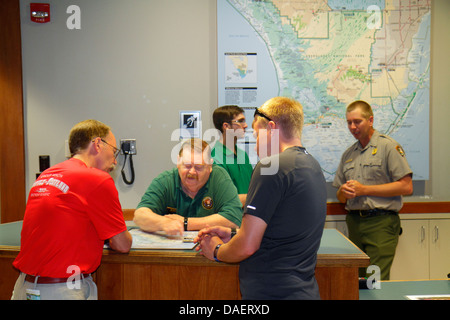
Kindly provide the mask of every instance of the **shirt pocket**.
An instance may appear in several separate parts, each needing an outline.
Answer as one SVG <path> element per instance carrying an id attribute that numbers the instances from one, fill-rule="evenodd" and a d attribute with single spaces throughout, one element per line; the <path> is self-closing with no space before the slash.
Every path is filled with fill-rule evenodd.
<path id="1" fill-rule="evenodd" d="M 370 158 L 365 161 L 362 165 L 363 166 L 362 171 L 363 179 L 367 181 L 380 181 L 380 178 L 381 180 L 383 175 L 382 168 L 382 160 L 379 158 Z"/>
<path id="2" fill-rule="evenodd" d="M 346 163 L 344 164 L 343 169 L 343 173 L 346 180 L 352 180 L 356 179 L 355 174 L 355 164 L 352 160 L 352 162 Z M 344 182 L 345 184 L 345 181 Z"/>

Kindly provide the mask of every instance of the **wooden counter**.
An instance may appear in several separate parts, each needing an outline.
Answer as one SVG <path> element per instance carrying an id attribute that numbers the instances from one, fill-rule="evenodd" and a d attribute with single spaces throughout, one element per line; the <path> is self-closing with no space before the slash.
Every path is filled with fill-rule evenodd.
<path id="1" fill-rule="evenodd" d="M 205 299 L 240 299 L 238 269 L 238 265 L 212 262 L 194 251 L 186 250 L 134 250 L 127 254 L 120 254 L 109 250 L 104 252 L 101 266 L 96 273 L 96 279 L 99 290 L 99 299 Z M 340 233 L 334 229 L 325 229 L 318 255 L 316 270 L 316 275 L 322 299 L 326 300 L 351 299 L 358 299 L 359 295 L 358 278 L 358 268 L 369 266 L 369 258 Z"/>
<path id="2" fill-rule="evenodd" d="M 98 287 L 99 299 L 155 299 L 206 300 L 210 299 L 219 300 L 229 300 L 240 299 L 238 265 L 218 263 L 209 260 L 192 250 L 133 250 L 126 254 L 122 254 L 109 250 L 104 250 L 101 265 L 93 275 Z M 358 268 L 369 266 L 369 257 L 357 248 L 345 237 L 335 229 L 325 229 L 318 255 L 316 275 L 322 299 L 358 299 L 359 295 L 358 280 Z M 10 299 L 14 284 L 19 272 L 12 267 L 12 263 L 20 250 L 20 233 L 22 221 L 0 225 L 0 299 Z"/>

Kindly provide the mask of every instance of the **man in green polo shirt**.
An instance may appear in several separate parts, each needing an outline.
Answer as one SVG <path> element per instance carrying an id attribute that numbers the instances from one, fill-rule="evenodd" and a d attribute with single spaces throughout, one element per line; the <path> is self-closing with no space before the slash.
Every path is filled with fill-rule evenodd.
<path id="1" fill-rule="evenodd" d="M 216 109 L 213 114 L 213 121 L 215 126 L 221 133 L 221 140 L 217 141 L 211 153 L 214 163 L 222 167 L 226 170 L 237 189 L 242 204 L 244 206 L 253 169 L 248 156 L 246 152 L 236 146 L 237 139 L 243 137 L 247 126 L 244 114 L 244 110 L 238 106 L 234 105 L 226 105 Z"/>
<path id="2" fill-rule="evenodd" d="M 181 234 L 185 230 L 199 230 L 207 226 L 220 225 L 235 228 L 240 226 L 242 218 L 242 207 L 235 187 L 229 176 L 224 169 L 213 164 L 210 153 L 210 146 L 201 139 L 190 139 L 182 145 L 179 153 L 177 167 L 162 173 L 154 179 L 143 196 L 134 214 L 134 222 L 143 230 L 151 232 L 163 230 L 170 235 Z"/>

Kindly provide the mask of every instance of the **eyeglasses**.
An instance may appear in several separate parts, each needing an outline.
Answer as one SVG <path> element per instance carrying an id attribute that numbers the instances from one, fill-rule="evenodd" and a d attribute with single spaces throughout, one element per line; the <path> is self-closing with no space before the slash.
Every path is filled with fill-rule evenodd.
<path id="1" fill-rule="evenodd" d="M 242 124 L 246 123 L 246 119 L 245 118 L 241 118 L 241 119 L 236 120 L 232 120 L 229 122 L 234 123 Z"/>
<path id="2" fill-rule="evenodd" d="M 254 118 L 257 115 L 266 119 L 270 121 L 274 121 L 273 120 L 263 113 L 262 112 L 257 109 L 259 108 L 255 108 Z"/>
<path id="3" fill-rule="evenodd" d="M 114 156 L 116 159 L 118 155 L 119 155 L 120 151 L 121 150 L 112 145 L 108 143 L 102 138 L 100 138 L 101 141 L 109 146 L 113 148 Z"/>

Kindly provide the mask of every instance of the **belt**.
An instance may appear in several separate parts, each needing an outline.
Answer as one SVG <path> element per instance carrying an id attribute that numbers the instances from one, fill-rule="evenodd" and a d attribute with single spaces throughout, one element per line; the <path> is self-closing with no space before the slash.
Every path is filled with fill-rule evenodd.
<path id="1" fill-rule="evenodd" d="M 399 214 L 395 211 L 382 209 L 370 209 L 368 210 L 351 210 L 350 209 L 349 214 L 356 215 L 358 215 L 362 217 L 369 217 L 386 215 L 390 215 L 390 214 L 394 215 Z"/>
<path id="2" fill-rule="evenodd" d="M 61 278 L 45 277 L 29 275 L 26 275 L 25 277 L 25 281 L 34 283 L 36 281 L 36 283 L 46 284 L 61 283 L 67 282 L 69 278 Z M 82 275 L 84 279 L 84 277 L 88 277 L 90 274 L 84 274 Z M 36 277 L 37 278 L 37 282 L 36 279 Z"/>

